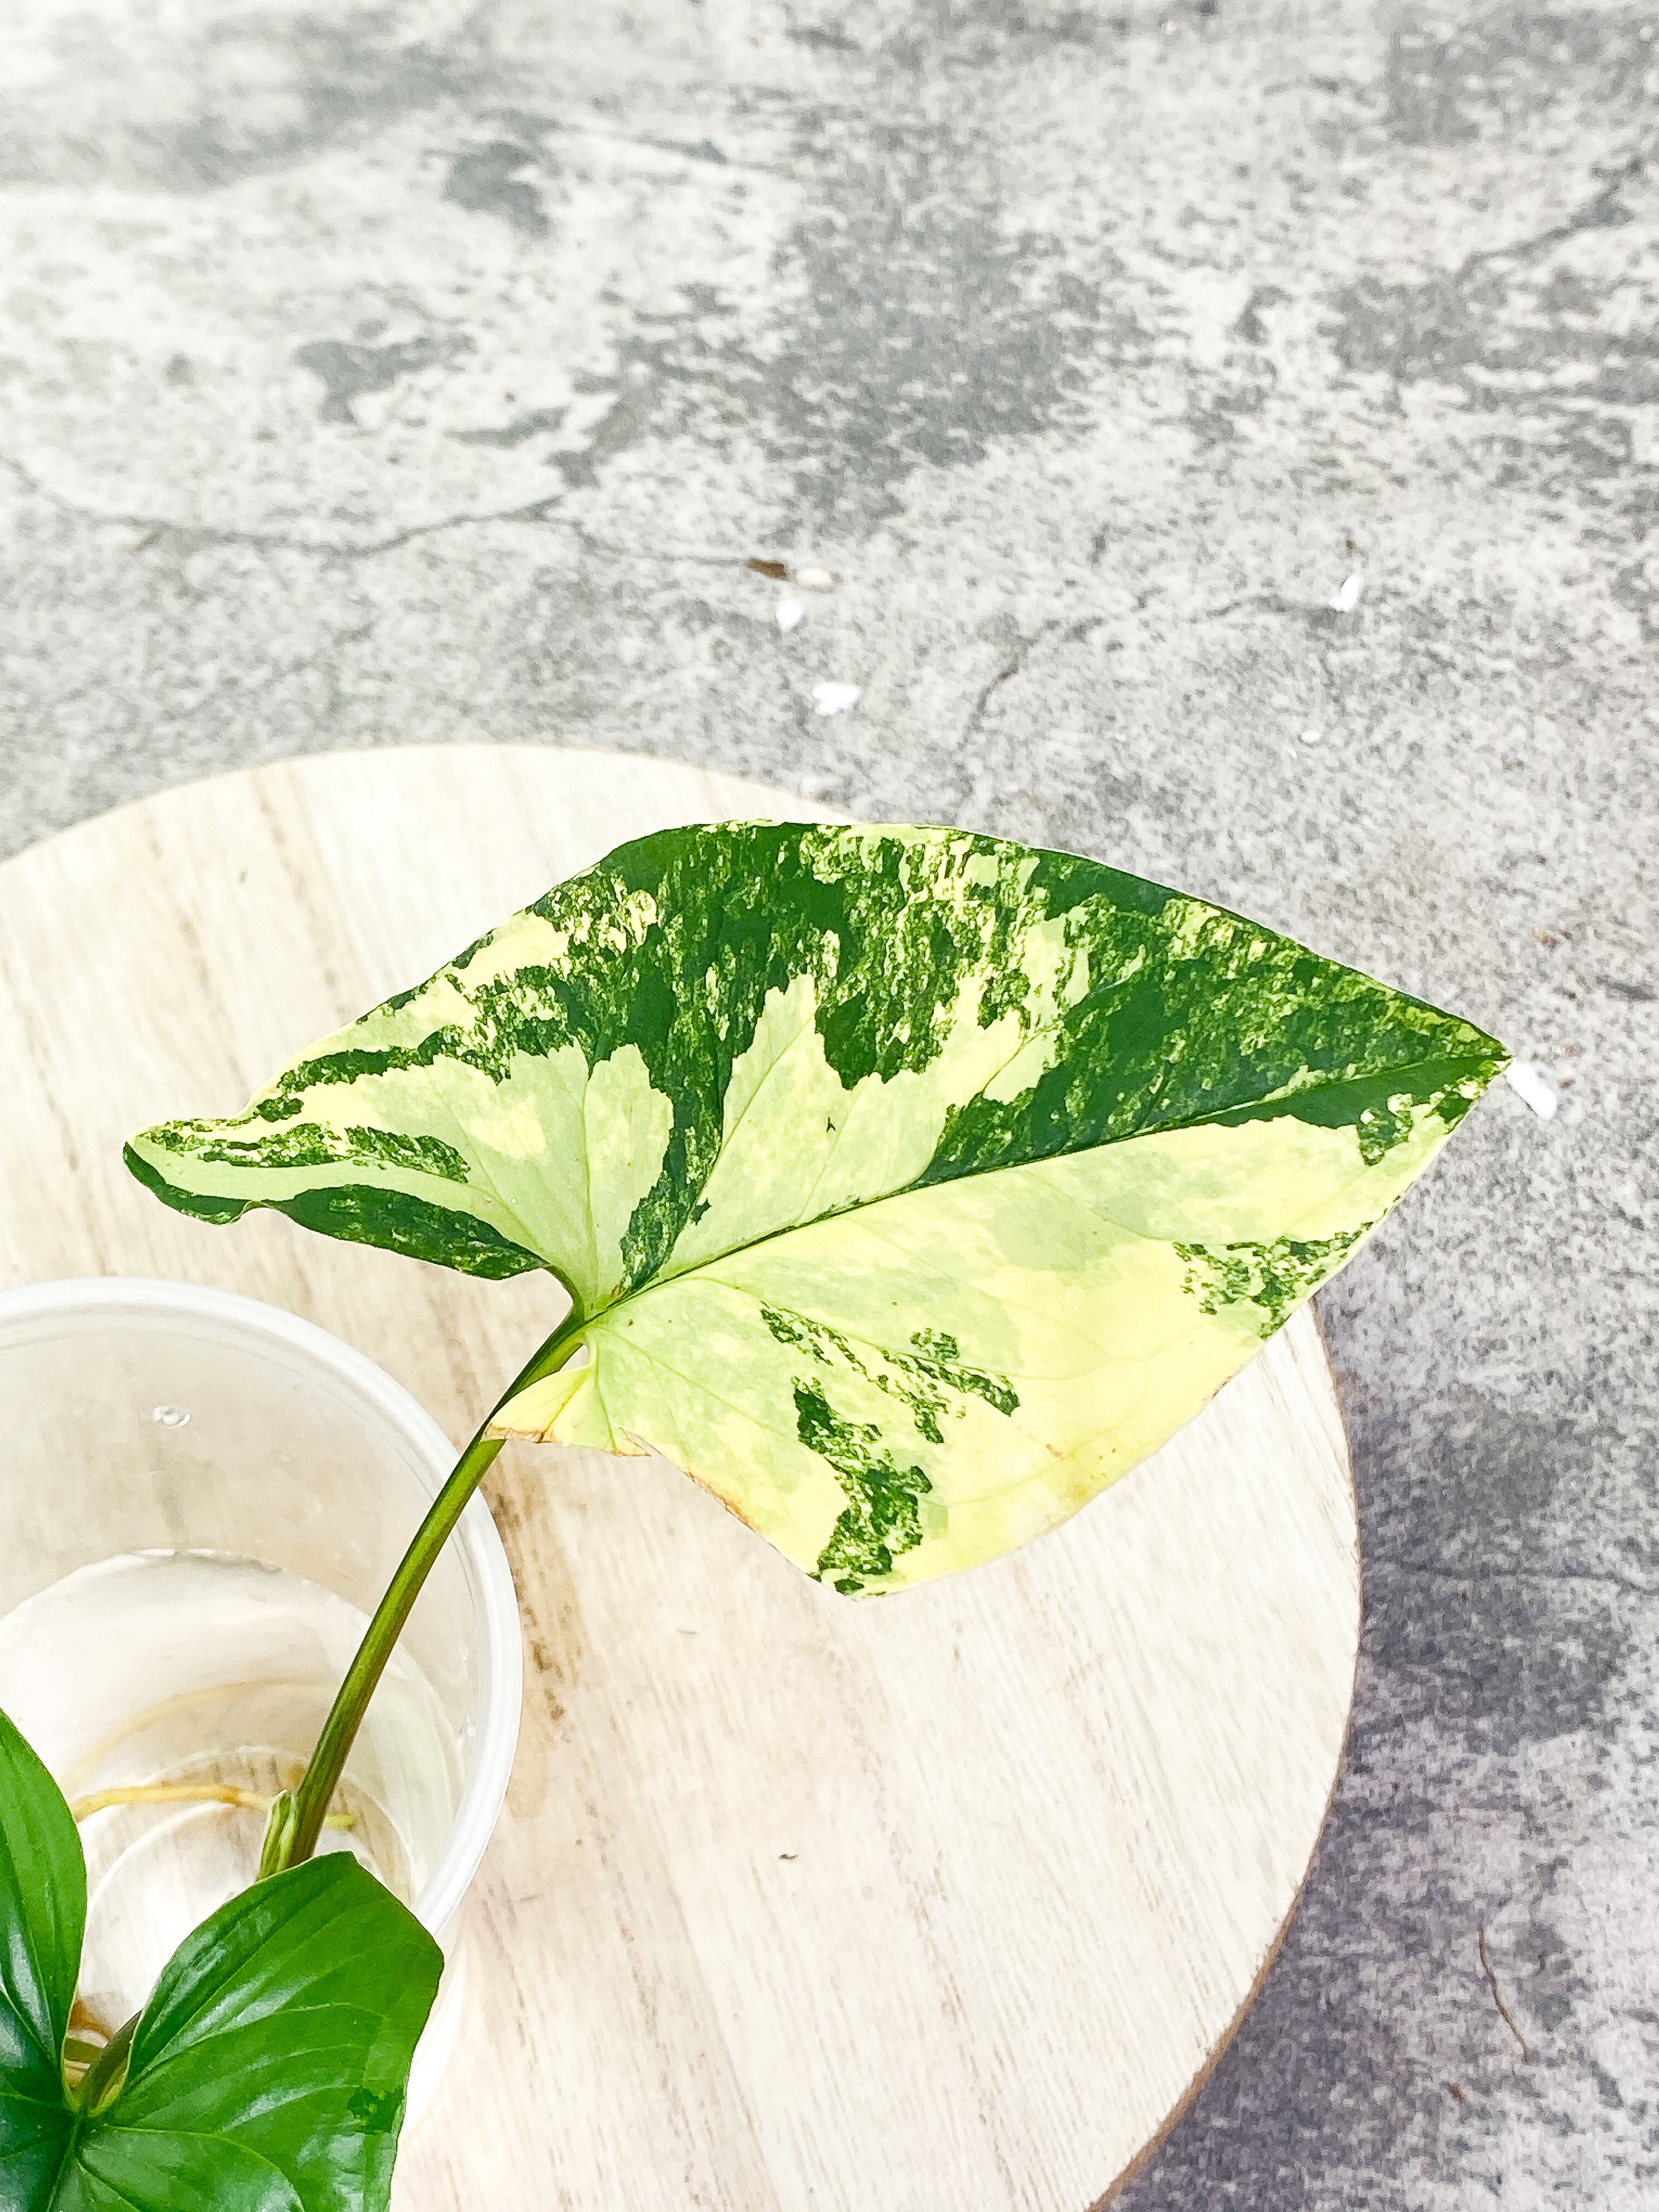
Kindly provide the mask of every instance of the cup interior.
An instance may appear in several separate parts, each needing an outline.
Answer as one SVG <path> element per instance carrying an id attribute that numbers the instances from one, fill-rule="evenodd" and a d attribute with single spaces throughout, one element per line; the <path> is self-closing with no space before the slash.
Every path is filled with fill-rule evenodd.
<path id="1" fill-rule="evenodd" d="M 252 1299 L 184 1283 L 115 1278 L 52 1283 L 0 1293 L 0 1402 L 7 1411 L 10 1466 L 0 1494 L 0 1700 L 78 1808 L 92 1892 L 82 1999 L 130 2007 L 183 1932 L 250 1878 L 263 1829 L 258 1803 L 296 1778 L 364 1625 L 456 1454 L 439 1425 L 372 1361 L 313 1325 Z M 475 1497 L 417 1601 L 353 1756 L 326 1848 L 355 1850 L 444 1941 L 498 1819 L 516 1747 L 522 1688 L 518 1613 L 507 1559 L 483 1498 Z"/>

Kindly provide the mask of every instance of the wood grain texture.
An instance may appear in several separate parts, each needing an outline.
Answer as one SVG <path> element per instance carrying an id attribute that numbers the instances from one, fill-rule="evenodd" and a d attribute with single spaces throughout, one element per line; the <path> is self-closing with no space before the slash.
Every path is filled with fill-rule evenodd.
<path id="1" fill-rule="evenodd" d="M 800 1576 L 666 1465 L 513 1447 L 490 1485 L 521 1596 L 529 1665 L 524 1734 L 508 1807 L 469 1911 L 469 2017 L 457 2057 L 401 2160 L 398 2212 L 653 2212 L 680 2204 L 735 2212 L 1081 2212 L 1109 2192 L 1182 2101 L 1247 2003 L 1305 1875 L 1340 1757 L 1357 1649 L 1359 1567 L 1341 1421 L 1313 1321 L 1304 1312 L 1165 1450 L 1051 1537 L 1006 1560 L 886 1601 L 851 1604 Z M 217 1231 L 166 1212 L 125 1174 L 120 1137 L 167 1115 L 233 1111 L 294 1048 L 423 975 L 490 923 L 626 836 L 680 820 L 824 811 L 720 775 L 645 759 L 526 747 L 439 747 L 319 757 L 188 786 L 82 825 L 0 867 L 0 1030 L 6 1073 L 0 1167 L 0 1280 L 86 1273 L 159 1273 L 234 1287 L 307 1314 L 379 1358 L 461 1437 L 542 1334 L 556 1291 L 531 1278 L 493 1285 L 306 1235 L 272 1214 Z"/>

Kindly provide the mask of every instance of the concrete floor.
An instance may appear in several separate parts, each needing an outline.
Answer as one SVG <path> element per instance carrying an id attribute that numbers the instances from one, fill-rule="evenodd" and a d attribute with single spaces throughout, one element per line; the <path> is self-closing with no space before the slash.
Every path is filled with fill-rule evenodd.
<path id="1" fill-rule="evenodd" d="M 1048 0 L 655 0 L 568 9 L 525 1 L 11 0 L 0 46 L 0 842 L 6 849 L 167 782 L 309 749 L 465 738 L 619 745 L 743 769 L 874 815 L 953 820 L 1090 851 L 1237 906 L 1478 1019 L 1541 1068 L 1559 1109 L 1547 1121 L 1504 1087 L 1324 1304 L 1352 1428 L 1364 1523 L 1369 1607 L 1351 1762 L 1323 1851 L 1281 1959 L 1231 2051 L 1126 2203 L 1135 2212 L 1651 2206 L 1659 2190 L 1659 1843 L 1655 1424 L 1657 707 L 1651 690 L 1659 514 L 1659 21 L 1645 6 L 1064 5 Z M 840 578 L 786 635 L 752 555 L 815 563 Z M 861 687 L 851 711 L 817 711 L 820 681 Z"/>

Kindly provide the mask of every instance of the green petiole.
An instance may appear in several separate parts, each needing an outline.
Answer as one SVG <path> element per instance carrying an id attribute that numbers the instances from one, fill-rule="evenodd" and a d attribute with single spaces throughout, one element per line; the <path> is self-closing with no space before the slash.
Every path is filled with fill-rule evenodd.
<path id="1" fill-rule="evenodd" d="M 583 1318 L 575 1309 L 504 1392 L 459 1457 L 406 1551 L 372 1619 L 335 1698 L 305 1773 L 294 1792 L 282 1792 L 271 1803 L 258 1869 L 261 1881 L 312 1856 L 362 1721 L 424 1583 L 483 1476 L 497 1457 L 505 1440 L 488 1436 L 489 1419 L 518 1392 L 559 1368 L 573 1350 Z"/>

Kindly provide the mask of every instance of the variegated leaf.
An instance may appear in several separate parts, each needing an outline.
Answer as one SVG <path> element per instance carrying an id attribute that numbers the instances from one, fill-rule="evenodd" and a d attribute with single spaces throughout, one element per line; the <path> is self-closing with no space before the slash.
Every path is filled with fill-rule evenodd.
<path id="1" fill-rule="evenodd" d="M 1085 860 L 951 830 L 732 823 L 662 832 L 623 848 L 489 934 L 436 975 L 308 1050 L 233 1120 L 168 1123 L 132 1140 L 131 1164 L 169 1204 L 215 1222 L 273 1205 L 306 1225 L 489 1276 L 546 1268 L 574 1298 L 569 1360 L 501 1408 L 503 1431 L 674 1460 L 809 1571 L 844 1591 L 886 1588 L 982 1560 L 1048 1528 L 1166 1439 L 1352 1251 L 1437 1151 L 1504 1059 L 1490 1036 L 1236 915 Z"/>

